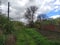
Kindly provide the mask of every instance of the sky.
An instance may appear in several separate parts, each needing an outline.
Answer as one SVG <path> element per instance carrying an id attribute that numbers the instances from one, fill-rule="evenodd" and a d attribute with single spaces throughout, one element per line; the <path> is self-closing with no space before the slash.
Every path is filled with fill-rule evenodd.
<path id="1" fill-rule="evenodd" d="M 24 22 L 27 21 L 23 19 L 25 18 L 23 18 L 24 16 L 25 11 L 26 13 L 26 8 L 30 6 L 34 6 L 33 5 L 37 7 L 38 7 L 38 9 L 35 14 L 35 18 L 36 20 L 36 16 L 40 14 L 45 14 L 50 18 L 55 18 L 60 17 L 60 0 L 1 0 L 1 2 L 2 2 L 0 6 L 2 10 L 3 13 L 7 14 L 7 3 L 10 2 L 10 17 L 14 19 L 19 21 L 20 19 L 21 21 L 24 20 Z"/>
<path id="2" fill-rule="evenodd" d="M 45 14 L 49 17 L 47 18 L 51 18 L 55 19 L 60 17 L 60 9 L 55 9 Z"/>

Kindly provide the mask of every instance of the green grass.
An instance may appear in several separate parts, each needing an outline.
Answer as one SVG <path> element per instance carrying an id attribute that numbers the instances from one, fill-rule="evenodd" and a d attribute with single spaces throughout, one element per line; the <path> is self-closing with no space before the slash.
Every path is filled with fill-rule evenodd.
<path id="1" fill-rule="evenodd" d="M 17 38 L 16 45 L 36 45 L 35 40 L 34 42 L 34 38 L 33 40 L 32 37 L 25 32 L 25 31 L 21 29 L 15 32 Z"/>
<path id="2" fill-rule="evenodd" d="M 39 33 L 34 29 L 27 29 L 25 30 L 27 34 L 28 34 L 34 39 L 37 44 L 38 45 L 49 45 L 49 42 L 46 40 L 48 39 L 46 39 Z"/>
<path id="3" fill-rule="evenodd" d="M 16 30 L 15 33 L 17 38 L 16 45 L 49 45 L 48 40 L 47 42 L 47 38 L 46 40 L 41 34 L 40 36 L 40 32 L 39 34 L 35 29 L 27 28 L 20 28 L 20 30 Z"/>
<path id="4" fill-rule="evenodd" d="M 32 28 L 26 28 L 22 23 L 18 22 L 10 22 L 10 30 L 8 30 L 10 33 L 12 30 L 12 34 L 14 34 L 15 35 L 17 39 L 16 40 L 16 45 L 60 45 L 60 42 L 52 41 L 47 40 L 47 39 L 38 32 L 37 33 L 36 29 Z M 8 26 L 5 26 L 9 24 L 5 23 L 7 22 L 9 21 L 6 19 L 6 22 L 5 21 L 4 16 L 2 21 L 2 18 L 0 18 L 0 28 L 1 28 L 5 29 L 3 31 L 4 34 L 0 35 L 0 45 L 4 45 L 4 41 L 7 39 L 5 39 L 7 36 L 5 36 L 9 34 L 8 33 L 7 31 L 7 34 L 6 35 L 5 34 L 4 31 L 7 30 Z"/>
<path id="5" fill-rule="evenodd" d="M 47 40 L 47 39 L 38 32 L 37 33 L 36 29 L 32 28 L 28 28 L 22 27 L 20 28 L 18 29 L 20 30 L 16 30 L 15 33 L 17 37 L 16 45 L 60 45 L 60 42 L 52 41 Z"/>
<path id="6" fill-rule="evenodd" d="M 5 35 L 1 34 L 0 35 L 0 45 L 4 45 L 5 37 Z"/>

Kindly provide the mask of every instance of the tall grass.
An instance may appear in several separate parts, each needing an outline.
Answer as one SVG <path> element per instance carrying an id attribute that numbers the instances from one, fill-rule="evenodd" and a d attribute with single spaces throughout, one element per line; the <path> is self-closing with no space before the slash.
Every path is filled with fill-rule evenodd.
<path id="1" fill-rule="evenodd" d="M 9 21 L 9 25 L 8 23 L 7 17 L 1 16 L 0 14 L 0 27 L 3 32 L 2 36 L 1 34 L 0 37 L 0 45 L 4 45 L 5 38 L 3 37 L 7 35 L 4 34 L 14 33 L 12 34 L 16 35 L 16 39 L 17 37 L 16 41 L 16 45 L 60 45 L 60 42 L 52 41 L 46 40 L 48 39 L 43 36 L 38 32 L 37 32 L 35 28 L 28 28 L 23 25 L 23 23 L 19 22 L 14 21 L 16 22 L 13 21 Z M 9 29 L 8 27 L 9 26 Z"/>

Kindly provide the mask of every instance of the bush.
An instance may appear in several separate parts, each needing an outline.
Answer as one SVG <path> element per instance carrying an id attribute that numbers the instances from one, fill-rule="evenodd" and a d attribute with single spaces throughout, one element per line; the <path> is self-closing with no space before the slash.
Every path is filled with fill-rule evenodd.
<path id="1" fill-rule="evenodd" d="M 0 45 L 4 45 L 3 33 L 2 36 L 0 33 Z"/>
<path id="2" fill-rule="evenodd" d="M 0 15 L 0 25 L 1 31 L 2 29 L 4 33 L 12 33 L 13 29 L 14 31 L 13 24 L 13 23 L 9 20 L 8 19 L 6 16 Z"/>

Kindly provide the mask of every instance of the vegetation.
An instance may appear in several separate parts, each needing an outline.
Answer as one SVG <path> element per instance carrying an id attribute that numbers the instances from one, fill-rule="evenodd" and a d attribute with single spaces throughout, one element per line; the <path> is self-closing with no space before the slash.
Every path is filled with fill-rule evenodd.
<path id="1" fill-rule="evenodd" d="M 20 22 L 17 22 L 17 21 L 9 21 L 7 20 L 7 17 L 0 15 L 0 29 L 1 31 L 0 31 L 0 45 L 4 45 L 4 44 L 6 45 L 10 45 L 11 44 L 12 45 L 11 43 L 13 42 L 16 43 L 14 45 L 16 44 L 16 45 L 60 45 L 60 42 L 57 42 L 57 41 L 50 41 L 39 33 L 39 32 L 38 33 L 36 28 L 28 28 L 27 27 L 23 25 L 23 23 Z M 7 44 L 5 44 L 6 42 Z M 10 22 L 8 23 L 8 22 Z M 39 27 L 39 26 L 38 27 Z M 15 41 L 15 42 L 14 41 Z"/>
<path id="2" fill-rule="evenodd" d="M 37 9 L 37 7 L 35 6 L 30 6 L 29 8 L 28 6 L 26 13 L 25 12 L 25 17 L 28 21 L 29 25 L 28 23 L 29 27 L 33 27 L 34 25 L 34 15 Z"/>

